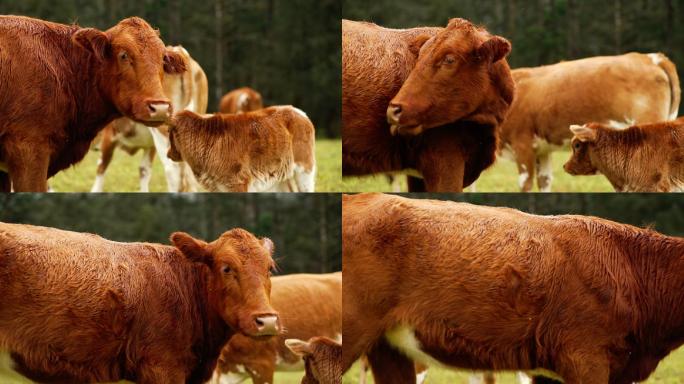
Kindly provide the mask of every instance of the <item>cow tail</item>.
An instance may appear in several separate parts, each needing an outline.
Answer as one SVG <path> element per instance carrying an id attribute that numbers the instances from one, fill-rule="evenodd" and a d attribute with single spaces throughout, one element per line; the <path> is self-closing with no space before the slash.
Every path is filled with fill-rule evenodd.
<path id="1" fill-rule="evenodd" d="M 669 80 L 671 95 L 671 102 L 669 119 L 673 120 L 677 118 L 681 99 L 681 92 L 679 79 L 675 64 L 665 55 L 661 53 L 658 53 L 659 60 L 657 64 L 666 74 Z"/>

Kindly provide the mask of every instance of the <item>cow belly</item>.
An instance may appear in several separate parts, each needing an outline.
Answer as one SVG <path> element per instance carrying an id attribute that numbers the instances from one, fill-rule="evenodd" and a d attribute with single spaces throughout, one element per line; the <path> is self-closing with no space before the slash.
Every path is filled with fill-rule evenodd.
<path id="1" fill-rule="evenodd" d="M 155 144 L 151 133 L 150 132 L 149 128 L 141 124 L 136 123 L 135 128 L 135 132 L 132 136 L 117 135 L 116 139 L 122 146 L 133 149 L 134 148 L 152 148 Z"/>
<path id="2" fill-rule="evenodd" d="M 385 337 L 389 344 L 413 360 L 429 366 L 436 366 L 447 369 L 462 368 L 474 368 L 465 366 L 458 367 L 445 364 L 425 351 L 421 342 L 416 336 L 415 329 L 409 326 L 398 326 L 385 333 Z M 562 380 L 559 375 L 549 370 L 537 368 L 538 369 L 524 370 L 529 376 L 545 376 L 561 382 Z M 505 370 L 518 370 L 518 367 L 511 366 Z M 481 367 L 474 367 L 477 369 L 481 369 Z"/>

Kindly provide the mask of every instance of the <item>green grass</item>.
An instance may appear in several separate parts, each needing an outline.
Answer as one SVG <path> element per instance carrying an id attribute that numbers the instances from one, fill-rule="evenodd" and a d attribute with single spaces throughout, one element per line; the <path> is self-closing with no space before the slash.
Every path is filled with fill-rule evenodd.
<path id="1" fill-rule="evenodd" d="M 675 351 L 660 363 L 657 370 L 643 383 L 652 384 L 684 384 L 684 347 Z M 425 384 L 440 384 L 447 383 L 451 384 L 468 383 L 470 372 L 466 371 L 459 371 L 436 368 L 429 368 Z M 358 384 L 359 370 L 357 363 L 343 378 L 343 384 Z M 501 374 L 496 374 L 497 383 L 504 384 L 518 384 L 514 373 L 503 373 Z M 372 376 L 369 371 L 367 383 L 373 383 Z"/>
<path id="2" fill-rule="evenodd" d="M 572 176 L 564 172 L 562 166 L 570 157 L 570 150 L 553 152 L 552 159 L 554 180 L 552 186 L 552 192 L 613 192 L 614 190 L 605 177 L 601 175 L 591 176 Z M 517 167 L 514 162 L 504 159 L 497 159 L 496 163 L 484 172 L 477 181 L 477 192 L 519 192 Z M 392 192 L 391 186 L 384 175 L 375 175 L 358 178 L 354 177 L 343 178 L 342 190 L 352 192 L 366 192 L 375 191 Z M 406 191 L 406 182 L 402 179 L 402 191 Z"/>
<path id="3" fill-rule="evenodd" d="M 316 154 L 318 170 L 317 174 L 316 187 L 316 192 L 333 192 L 341 190 L 341 140 L 317 140 L 316 147 Z M 106 174 L 105 187 L 105 192 L 135 192 L 139 191 L 138 169 L 142 155 L 142 150 L 132 157 L 122 150 L 116 150 Z M 75 166 L 59 173 L 49 180 L 50 187 L 57 192 L 89 192 L 95 179 L 97 162 L 100 157 L 100 152 L 92 149 L 83 160 Z M 158 158 L 155 158 L 150 185 L 150 192 L 167 192 L 167 186 L 162 165 Z"/>

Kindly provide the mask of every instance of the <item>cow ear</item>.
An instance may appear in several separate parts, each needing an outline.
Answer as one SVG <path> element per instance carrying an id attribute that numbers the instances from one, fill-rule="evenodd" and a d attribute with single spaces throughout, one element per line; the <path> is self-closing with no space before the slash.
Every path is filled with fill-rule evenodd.
<path id="1" fill-rule="evenodd" d="M 495 63 L 504 58 L 510 53 L 511 49 L 511 45 L 509 41 L 499 36 L 492 36 L 489 40 L 485 41 L 480 47 L 476 49 L 476 55 L 479 60 L 488 59 L 491 63 Z"/>
<path id="2" fill-rule="evenodd" d="M 273 242 L 268 238 L 262 238 L 260 241 L 262 246 L 272 255 L 274 252 L 274 247 L 275 249 Z"/>
<path id="3" fill-rule="evenodd" d="M 300 356 L 312 355 L 312 352 L 311 346 L 308 342 L 297 339 L 286 339 L 285 344 L 292 352 Z"/>
<path id="4" fill-rule="evenodd" d="M 206 250 L 207 243 L 201 240 L 196 239 L 184 232 L 175 232 L 171 235 L 170 239 L 174 246 L 180 250 L 189 261 L 204 263 L 208 265 L 211 265 L 213 261 L 211 254 Z"/>
<path id="5" fill-rule="evenodd" d="M 422 47 L 431 37 L 427 35 L 417 35 L 409 44 L 409 50 L 413 55 L 418 56 Z"/>
<path id="6" fill-rule="evenodd" d="M 571 125 L 570 128 L 571 132 L 582 142 L 592 142 L 596 141 L 596 131 L 593 129 L 585 125 Z"/>
<path id="7" fill-rule="evenodd" d="M 81 47 L 92 53 L 98 61 L 103 61 L 107 56 L 110 49 L 110 42 L 108 36 L 103 32 L 93 28 L 82 28 L 75 32 L 72 37 L 72 41 Z"/>
<path id="8" fill-rule="evenodd" d="M 163 60 L 164 66 L 164 72 L 168 74 L 181 74 L 185 72 L 187 68 L 187 63 L 184 57 L 180 54 L 171 50 L 167 49 L 165 52 Z"/>

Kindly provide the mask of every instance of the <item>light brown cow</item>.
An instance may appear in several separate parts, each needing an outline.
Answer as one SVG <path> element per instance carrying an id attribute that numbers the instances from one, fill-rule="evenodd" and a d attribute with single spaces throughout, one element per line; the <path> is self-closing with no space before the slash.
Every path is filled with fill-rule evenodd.
<path id="1" fill-rule="evenodd" d="M 516 85 L 516 98 L 501 128 L 501 145 L 504 155 L 517 161 L 520 188 L 524 191 L 532 190 L 535 177 L 540 191 L 551 191 L 552 173 L 551 155 L 554 150 L 567 146 L 572 136 L 567 128 L 571 125 L 594 122 L 626 126 L 633 124 L 671 120 L 677 117 L 681 94 L 678 75 L 674 64 L 664 55 L 659 53 L 649 54 L 631 53 L 619 56 L 596 57 L 533 68 L 523 68 L 512 70 Z"/>
<path id="2" fill-rule="evenodd" d="M 287 339 L 285 342 L 288 348 L 303 358 L 305 362 L 305 369 L 306 373 L 300 384 L 341 384 L 342 372 L 341 364 L 342 356 L 342 345 L 326 337 L 315 337 L 305 341 L 294 339 Z"/>
<path id="3" fill-rule="evenodd" d="M 297 274 L 272 277 L 271 304 L 279 314 L 285 333 L 268 341 L 259 341 L 239 335 L 233 336 L 222 352 L 212 383 L 216 384 L 241 382 L 250 377 L 254 384 L 274 383 L 273 378 L 275 370 L 289 371 L 304 369 L 302 358 L 292 353 L 284 344 L 285 338 L 293 338 L 307 340 L 315 336 L 324 336 L 333 339 L 341 339 L 342 329 L 342 274 L 338 273 L 316 275 L 312 274 Z"/>
<path id="4" fill-rule="evenodd" d="M 162 93 L 162 73 L 181 73 L 186 70 L 183 58 L 165 48 L 156 31 L 142 19 L 133 17 L 122 21 L 105 32 L 94 29 L 65 25 L 19 16 L 0 16 L 0 97 L 0 157 L 1 169 L 7 172 L 0 172 L 0 189 L 9 192 L 13 186 L 15 191 L 46 191 L 48 178 L 79 161 L 84 157 L 97 133 L 117 117 L 125 116 L 149 125 L 159 125 L 170 116 L 172 109 L 170 102 Z"/>
<path id="5" fill-rule="evenodd" d="M 247 87 L 243 87 L 231 91 L 224 95 L 220 101 L 219 109 L 220 113 L 242 113 L 259 110 L 263 108 L 262 95 L 254 89 Z"/>
<path id="6" fill-rule="evenodd" d="M 463 19 L 452 19 L 446 28 L 386 29 L 373 24 L 343 20 L 342 29 L 343 175 L 357 176 L 375 173 L 405 173 L 424 179 L 410 178 L 409 190 L 458 191 L 470 184 L 494 161 L 498 137 L 498 128 L 513 100 L 514 86 L 505 57 L 510 50 L 510 44 L 503 38 L 495 36 Z"/>
<path id="7" fill-rule="evenodd" d="M 684 239 L 597 218 L 584 216 L 536 216 L 509 209 L 430 200 L 415 200 L 383 194 L 362 194 L 343 197 L 343 371 L 366 352 L 377 383 L 415 383 L 414 360 L 468 369 L 531 370 L 563 380 L 567 384 L 624 384 L 644 381 L 655 369 L 659 361 L 684 342 L 684 296 L 680 293 L 684 283 Z"/>
<path id="8" fill-rule="evenodd" d="M 315 134 L 313 125 L 304 112 L 291 106 L 278 106 L 242 114 L 220 114 L 204 117 L 188 111 L 184 111 L 176 115 L 170 133 L 170 148 L 167 156 L 175 161 L 186 161 L 203 187 L 209 191 L 238 192 L 293 191 L 314 192 L 316 164 L 315 157 Z"/>
<path id="9" fill-rule="evenodd" d="M 169 148 L 168 127 L 164 125 L 157 127 L 148 127 L 125 118 L 113 122 L 104 129 L 100 146 L 101 158 L 98 164 L 96 179 L 90 192 L 104 192 L 104 178 L 107 167 L 112 157 L 114 150 L 118 145 L 131 154 L 141 149 L 144 151 L 140 166 L 140 192 L 148 192 L 155 149 L 164 168 L 169 192 L 197 192 L 200 188 L 189 166 L 183 162 L 175 162 L 166 157 Z M 187 62 L 187 71 L 179 75 L 165 75 L 162 83 L 164 92 L 170 98 L 173 109 L 177 111 L 188 110 L 201 114 L 206 113 L 208 101 L 208 85 L 207 78 L 201 67 L 182 46 L 167 46 L 168 50 L 181 56 Z"/>
<path id="10" fill-rule="evenodd" d="M 565 171 L 573 175 L 589 175 L 600 173 L 606 177 L 617 192 L 684 192 L 684 118 L 675 121 L 633 126 L 623 130 L 596 123 L 581 126 L 573 124 L 570 128 L 574 135 L 572 142 L 573 155 L 564 166 Z"/>
<path id="11" fill-rule="evenodd" d="M 209 244 L 178 231 L 170 236 L 174 246 L 145 243 L 125 243 L 110 241 L 94 235 L 19 224 L 0 224 L 0 343 L 10 353 L 17 371 L 37 382 L 108 382 L 128 380 L 143 384 L 176 383 L 203 383 L 211 377 L 222 347 L 237 332 L 257 338 L 273 336 L 280 331 L 277 314 L 269 304 L 273 244 L 268 238 L 259 239 L 243 229 L 231 229 Z"/>

